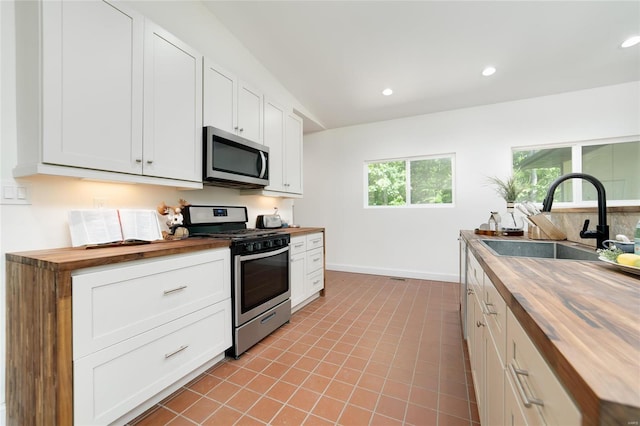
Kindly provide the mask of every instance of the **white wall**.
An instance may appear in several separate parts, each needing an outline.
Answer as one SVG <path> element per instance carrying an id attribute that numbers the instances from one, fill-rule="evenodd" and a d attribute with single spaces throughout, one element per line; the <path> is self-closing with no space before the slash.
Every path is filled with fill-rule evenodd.
<path id="1" fill-rule="evenodd" d="M 329 269 L 454 281 L 458 279 L 457 237 L 460 229 L 474 229 L 487 220 L 491 210 L 505 210 L 504 203 L 486 181 L 488 176 L 507 177 L 511 172 L 511 147 L 559 143 L 640 134 L 640 82 L 631 83 L 513 102 L 503 103 L 325 131 L 304 136 L 305 198 L 295 202 L 296 217 L 301 224 L 326 227 L 327 265 Z M 456 154 L 455 208 L 367 209 L 363 207 L 365 193 L 363 165 L 368 160 L 447 153 Z"/>
<path id="2" fill-rule="evenodd" d="M 0 205 L 0 337 L 0 426 L 5 423 L 5 273 L 4 254 L 11 252 L 69 246 L 70 242 L 66 216 L 69 209 L 93 208 L 94 198 L 107 198 L 107 207 L 120 208 L 154 208 L 163 201 L 172 206 L 181 197 L 194 204 L 247 205 L 249 211 L 249 226 L 254 226 L 256 214 L 273 213 L 273 207 L 279 207 L 282 218 L 291 221 L 293 200 L 255 196 L 243 196 L 238 190 L 208 187 L 202 190 L 180 191 L 168 187 L 92 182 L 69 178 L 42 176 L 20 180 L 31 184 L 31 205 Z M 271 96 L 304 112 L 304 108 L 283 87 L 228 31 L 208 10 L 198 2 L 186 1 L 142 1 L 130 3 L 133 7 L 189 44 L 205 55 Z M 16 166 L 17 158 L 15 71 L 15 51 L 21 47 L 16 45 L 14 31 L 14 0 L 0 0 L 0 92 L 1 96 L 0 115 L 0 180 L 12 181 L 12 169 Z"/>

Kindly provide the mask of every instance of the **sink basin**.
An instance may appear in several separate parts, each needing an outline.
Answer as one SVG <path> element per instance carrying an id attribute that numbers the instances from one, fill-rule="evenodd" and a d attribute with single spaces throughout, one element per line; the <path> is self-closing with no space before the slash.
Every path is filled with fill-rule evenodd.
<path id="1" fill-rule="evenodd" d="M 594 251 L 589 250 L 555 242 L 527 241 L 490 240 L 485 239 L 480 241 L 497 255 L 502 256 L 510 256 L 529 257 L 553 259 L 577 260 L 598 261 L 598 254 Z"/>

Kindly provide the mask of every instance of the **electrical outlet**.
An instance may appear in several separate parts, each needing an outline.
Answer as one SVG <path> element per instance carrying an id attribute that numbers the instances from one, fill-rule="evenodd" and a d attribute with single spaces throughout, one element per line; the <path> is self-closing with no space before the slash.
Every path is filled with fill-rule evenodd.
<path id="1" fill-rule="evenodd" d="M 9 205 L 30 205 L 31 201 L 30 197 L 31 193 L 31 185 L 26 183 L 8 180 L 4 180 L 1 185 L 2 185 L 0 197 L 0 204 Z"/>
<path id="2" fill-rule="evenodd" d="M 94 208 L 101 209 L 101 208 L 105 208 L 107 207 L 108 199 L 104 197 L 95 197 L 94 200 Z"/>

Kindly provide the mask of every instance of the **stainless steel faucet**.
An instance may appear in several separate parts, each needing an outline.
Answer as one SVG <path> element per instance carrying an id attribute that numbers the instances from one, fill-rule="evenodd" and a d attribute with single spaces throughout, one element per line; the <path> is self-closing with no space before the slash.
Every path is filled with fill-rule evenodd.
<path id="1" fill-rule="evenodd" d="M 597 248 L 605 248 L 603 242 L 609 239 L 609 228 L 606 217 L 606 194 L 604 186 L 598 179 L 590 175 L 582 173 L 570 173 L 557 178 L 550 186 L 543 202 L 542 212 L 550 212 L 552 205 L 555 191 L 558 186 L 563 182 L 570 179 L 577 178 L 583 179 L 593 184 L 597 191 L 598 213 L 598 224 L 595 231 L 587 229 L 589 225 L 589 219 L 585 220 L 584 225 L 579 235 L 583 239 L 593 238 L 597 239 Z"/>

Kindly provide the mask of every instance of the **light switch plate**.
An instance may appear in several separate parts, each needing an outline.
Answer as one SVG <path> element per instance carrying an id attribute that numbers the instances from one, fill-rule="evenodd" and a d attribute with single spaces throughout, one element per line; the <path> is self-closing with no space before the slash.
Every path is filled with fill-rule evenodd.
<path id="1" fill-rule="evenodd" d="M 7 205 L 31 205 L 31 185 L 23 182 L 18 182 L 10 180 L 3 180 L 1 184 L 0 199 L 0 204 Z"/>

